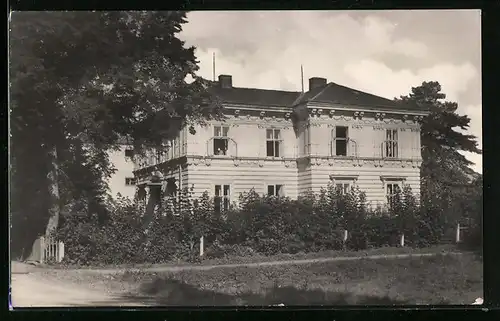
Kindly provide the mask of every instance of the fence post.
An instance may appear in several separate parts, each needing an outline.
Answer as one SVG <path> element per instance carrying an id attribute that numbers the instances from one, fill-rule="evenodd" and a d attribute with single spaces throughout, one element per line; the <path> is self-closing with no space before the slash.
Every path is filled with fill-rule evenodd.
<path id="1" fill-rule="evenodd" d="M 460 241 L 460 225 L 461 224 L 457 223 L 456 234 L 456 243 L 459 243 Z"/>
<path id="2" fill-rule="evenodd" d="M 200 253 L 200 257 L 203 256 L 204 252 L 204 238 L 202 235 L 200 238 L 200 247 L 199 249 Z"/>
<path id="3" fill-rule="evenodd" d="M 58 262 L 62 262 L 62 261 L 64 257 L 64 243 L 60 241 L 58 245 L 59 251 L 58 255 L 59 253 L 57 260 L 58 258 Z"/>
<path id="4" fill-rule="evenodd" d="M 346 243 L 348 238 L 348 230 L 346 229 L 345 228 L 344 233 L 343 240 L 344 248 L 346 247 Z"/>
<path id="5" fill-rule="evenodd" d="M 40 242 L 39 241 L 40 249 L 40 262 L 42 265 L 45 261 L 45 238 L 46 237 L 42 236 L 39 238 Z"/>
<path id="6" fill-rule="evenodd" d="M 401 247 L 404 247 L 405 239 L 404 233 L 402 233 L 401 236 L 400 243 Z"/>

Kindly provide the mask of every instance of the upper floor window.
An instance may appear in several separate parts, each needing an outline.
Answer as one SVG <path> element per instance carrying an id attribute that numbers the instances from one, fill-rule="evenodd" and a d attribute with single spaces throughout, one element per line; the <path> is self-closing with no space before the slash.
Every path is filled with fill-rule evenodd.
<path id="1" fill-rule="evenodd" d="M 267 143 L 266 147 L 267 151 L 267 156 L 276 157 L 280 157 L 281 153 L 280 154 L 281 142 L 281 134 L 279 129 L 267 129 L 266 132 L 266 137 Z"/>
<path id="2" fill-rule="evenodd" d="M 386 132 L 386 139 L 384 143 L 383 149 L 384 153 L 384 157 L 393 158 L 397 158 L 398 156 L 398 133 L 397 129 L 387 129 Z"/>
<path id="3" fill-rule="evenodd" d="M 268 196 L 283 196 L 283 185 L 269 185 L 267 186 L 268 190 Z"/>
<path id="4" fill-rule="evenodd" d="M 132 186 L 136 184 L 136 179 L 133 177 L 126 177 L 125 180 L 125 185 L 130 186 Z"/>
<path id="5" fill-rule="evenodd" d="M 229 210 L 230 200 L 230 185 L 215 185 L 215 211 L 218 213 Z"/>
<path id="6" fill-rule="evenodd" d="M 128 158 L 132 159 L 134 156 L 134 150 L 130 148 L 126 148 L 128 149 L 125 149 L 125 157 Z"/>
<path id="7" fill-rule="evenodd" d="M 334 130 L 332 132 L 332 150 L 331 154 L 334 156 L 347 156 L 348 154 L 348 140 L 349 142 L 348 133 L 348 127 L 344 126 L 336 126 Z"/>
<path id="8" fill-rule="evenodd" d="M 227 126 L 214 126 L 214 132 L 213 147 L 214 155 L 227 155 L 228 151 L 229 138 L 228 135 L 229 127 Z"/>

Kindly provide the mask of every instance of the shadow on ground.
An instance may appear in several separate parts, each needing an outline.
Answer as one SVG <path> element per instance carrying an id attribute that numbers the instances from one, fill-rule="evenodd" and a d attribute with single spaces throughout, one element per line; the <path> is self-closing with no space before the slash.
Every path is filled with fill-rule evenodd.
<path id="1" fill-rule="evenodd" d="M 283 304 L 286 306 L 303 305 L 401 305 L 409 303 L 404 301 L 399 301 L 393 300 L 388 297 L 364 296 L 354 295 L 349 293 L 331 292 L 317 289 L 299 289 L 292 287 L 277 287 L 271 288 L 265 293 L 258 294 L 246 292 L 232 295 L 217 292 L 210 290 L 199 289 L 194 286 L 176 280 L 168 279 L 157 279 L 157 280 L 143 284 L 138 295 L 123 295 L 109 302 L 95 302 L 96 305 L 111 305 L 115 306 L 137 304 L 149 306 L 265 306 Z"/>

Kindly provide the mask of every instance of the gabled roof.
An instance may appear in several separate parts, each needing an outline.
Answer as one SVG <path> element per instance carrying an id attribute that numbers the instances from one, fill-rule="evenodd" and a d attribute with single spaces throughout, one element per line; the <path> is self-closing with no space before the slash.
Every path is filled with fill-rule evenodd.
<path id="1" fill-rule="evenodd" d="M 222 88 L 216 85 L 209 90 L 225 103 L 241 104 L 248 105 L 267 106 L 292 107 L 293 103 L 299 96 L 300 92 L 273 90 L 250 88 L 241 88 L 237 87 L 227 88 Z"/>
<path id="2" fill-rule="evenodd" d="M 300 100 L 295 101 L 294 105 L 296 105 L 309 102 L 338 104 L 343 105 L 351 105 L 371 107 L 381 107 L 398 109 L 421 110 L 423 109 L 415 105 L 409 104 L 402 105 L 401 103 L 385 98 L 368 93 L 331 82 L 323 86 L 316 88 L 311 91 L 305 93 Z"/>

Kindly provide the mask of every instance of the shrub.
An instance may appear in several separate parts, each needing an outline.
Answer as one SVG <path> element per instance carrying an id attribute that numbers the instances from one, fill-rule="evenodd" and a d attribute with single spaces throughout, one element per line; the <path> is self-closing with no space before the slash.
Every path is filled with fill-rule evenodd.
<path id="1" fill-rule="evenodd" d="M 155 218 L 145 232 L 143 228 L 142 212 L 145 204 L 121 198 L 108 204 L 109 214 L 106 221 L 99 221 L 97 217 L 76 212 L 63 217 L 57 237 L 65 242 L 67 263 L 84 264 L 159 263 L 173 261 L 199 261 L 199 239 L 203 235 L 206 258 L 283 254 L 293 254 L 301 252 L 348 249 L 359 250 L 376 247 L 399 245 L 400 235 L 404 232 L 406 245 L 414 247 L 424 247 L 442 242 L 448 228 L 453 227 L 445 213 L 447 199 L 439 196 L 426 197 L 420 205 L 409 187 L 405 187 L 396 196 L 388 209 L 367 207 L 366 194 L 354 187 L 344 195 L 330 185 L 317 194 L 307 193 L 295 200 L 284 197 L 259 196 L 254 190 L 240 195 L 238 203 L 225 212 L 216 212 L 213 199 L 206 193 L 194 200 L 189 189 L 184 189 L 178 197 L 165 197 L 155 212 Z M 478 235 L 480 223 L 475 223 L 470 230 Z M 348 239 L 344 245 L 344 230 L 348 230 Z M 472 244 L 479 242 L 472 236 L 467 241 Z"/>

